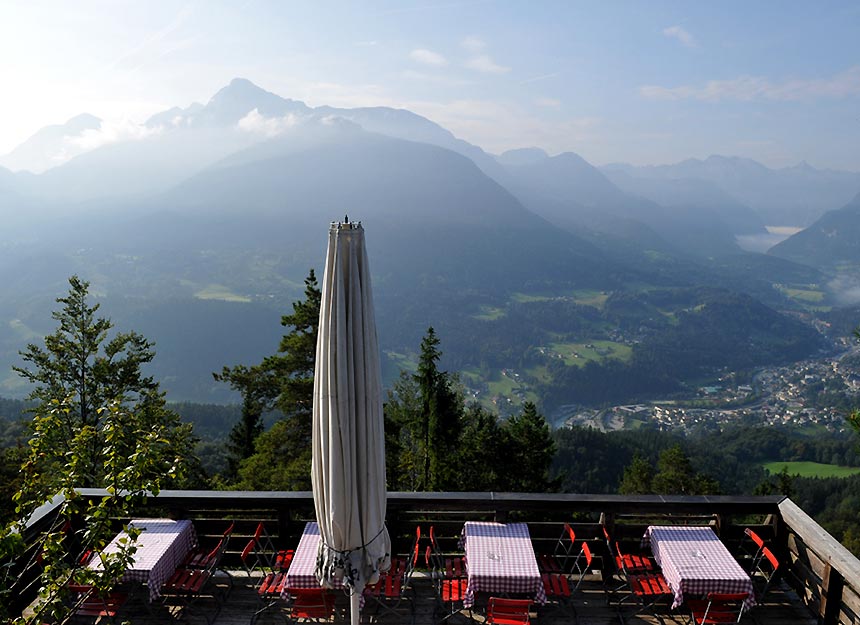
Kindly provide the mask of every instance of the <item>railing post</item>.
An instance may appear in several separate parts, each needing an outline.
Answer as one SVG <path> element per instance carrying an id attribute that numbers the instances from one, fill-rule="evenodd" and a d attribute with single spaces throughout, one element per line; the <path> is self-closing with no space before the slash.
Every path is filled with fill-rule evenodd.
<path id="1" fill-rule="evenodd" d="M 839 614 L 842 601 L 842 593 L 844 585 L 844 580 L 841 574 L 837 570 L 833 568 L 830 562 L 826 563 L 822 583 L 822 591 L 818 621 L 820 625 L 838 625 L 839 621 Z"/>

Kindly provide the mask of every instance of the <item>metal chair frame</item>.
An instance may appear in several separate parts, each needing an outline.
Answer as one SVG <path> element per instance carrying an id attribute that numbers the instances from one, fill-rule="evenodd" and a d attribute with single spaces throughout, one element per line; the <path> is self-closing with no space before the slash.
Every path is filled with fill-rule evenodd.
<path id="1" fill-rule="evenodd" d="M 445 564 L 442 556 L 433 550 L 432 545 L 428 545 L 425 554 L 425 561 L 431 572 L 431 577 L 433 584 L 436 601 L 434 607 L 434 617 L 441 612 L 445 614 L 438 622 L 444 622 L 457 615 L 461 615 L 472 621 L 472 610 L 463 605 L 468 583 L 467 577 L 447 577 L 445 573 Z M 468 616 L 462 614 L 464 610 L 468 610 Z"/>

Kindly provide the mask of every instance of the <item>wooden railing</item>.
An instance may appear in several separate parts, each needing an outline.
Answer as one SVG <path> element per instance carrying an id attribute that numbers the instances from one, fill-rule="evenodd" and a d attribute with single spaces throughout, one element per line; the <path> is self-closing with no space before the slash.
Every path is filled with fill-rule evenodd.
<path id="1" fill-rule="evenodd" d="M 432 524 L 443 548 L 454 551 L 464 520 L 526 521 L 537 551 L 552 551 L 562 524 L 567 522 L 576 530 L 577 540 L 603 541 L 602 525 L 619 541 L 638 544 L 648 524 L 704 524 L 711 525 L 730 550 L 736 550 L 744 536 L 744 527 L 752 527 L 770 542 L 782 565 L 783 576 L 823 625 L 857 625 L 860 621 L 860 562 L 790 500 L 780 497 L 687 496 L 626 496 L 569 494 L 497 493 L 413 493 L 389 492 L 387 521 L 395 552 L 405 553 L 418 525 L 426 532 Z M 306 521 L 314 518 L 313 500 L 310 492 L 183 491 L 163 491 L 156 497 L 150 497 L 136 515 L 193 519 L 202 544 L 213 542 L 224 530 L 227 520 L 236 521 L 236 532 L 229 557 L 235 557 L 259 522 L 264 522 L 277 543 L 285 547 L 295 545 Z M 46 507 L 31 526 L 30 541 L 50 519 L 51 506 Z M 104 491 L 81 489 L 82 497 L 104 497 Z"/>
<path id="2" fill-rule="evenodd" d="M 819 617 L 819 622 L 825 624 L 860 624 L 860 561 L 829 534 L 791 500 L 785 499 L 779 504 L 780 514 L 780 537 L 785 547 L 787 570 L 786 580 L 798 593 L 802 600 Z"/>

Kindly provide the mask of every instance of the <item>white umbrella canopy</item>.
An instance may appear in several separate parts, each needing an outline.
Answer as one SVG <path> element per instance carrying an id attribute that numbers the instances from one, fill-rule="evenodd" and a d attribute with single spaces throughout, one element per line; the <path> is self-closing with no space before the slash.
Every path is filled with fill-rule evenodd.
<path id="1" fill-rule="evenodd" d="M 386 500 L 384 433 L 380 363 L 369 268 L 362 224 L 346 222 L 331 224 L 322 291 L 313 394 L 312 485 L 316 514 L 321 536 L 316 572 L 321 585 L 329 587 L 340 581 L 353 595 L 353 623 L 358 621 L 358 600 L 365 586 L 378 580 L 380 571 L 390 567 L 390 538 L 385 526 Z"/>

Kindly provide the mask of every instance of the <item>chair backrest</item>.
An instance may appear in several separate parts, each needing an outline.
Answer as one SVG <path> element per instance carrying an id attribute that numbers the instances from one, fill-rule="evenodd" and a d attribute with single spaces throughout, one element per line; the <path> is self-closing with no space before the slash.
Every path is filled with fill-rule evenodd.
<path id="1" fill-rule="evenodd" d="M 487 614 L 486 623 L 490 624 L 497 623 L 503 623 L 507 625 L 528 625 L 530 622 L 529 609 L 530 611 L 531 601 L 527 599 L 511 599 L 495 597 L 490 597 L 487 609 Z"/>
<path id="2" fill-rule="evenodd" d="M 606 554 L 615 572 L 621 574 L 623 572 L 616 562 L 617 554 L 613 548 L 611 536 L 605 526 L 601 526 L 605 540 Z"/>
<path id="3" fill-rule="evenodd" d="M 555 546 L 554 555 L 560 566 L 563 572 L 568 572 L 569 568 L 569 560 L 574 554 L 576 537 L 575 532 L 568 523 L 565 523 Z"/>
<path id="4" fill-rule="evenodd" d="M 765 541 L 751 528 L 747 527 L 744 531 L 745 535 L 745 539 L 741 545 L 742 558 L 747 561 L 747 571 L 752 572 L 758 567 L 760 559 L 763 557 L 763 550 L 765 546 Z M 752 546 L 747 544 L 747 540 L 751 542 Z"/>
<path id="5" fill-rule="evenodd" d="M 416 528 L 415 538 L 408 556 L 406 564 L 406 570 L 407 576 L 411 574 L 411 570 L 417 565 L 420 547 L 421 529 L 419 524 Z"/>
<path id="6" fill-rule="evenodd" d="M 748 599 L 748 593 L 709 593 L 705 602 L 697 602 L 692 605 L 691 610 L 695 625 L 721 625 L 729 623 L 739 623 L 745 608 L 744 602 Z"/>
<path id="7" fill-rule="evenodd" d="M 420 546 L 418 542 L 416 542 L 413 548 L 413 552 L 411 558 L 409 558 L 407 565 L 407 574 L 411 574 L 411 573 L 417 565 L 420 550 Z"/>
<path id="8" fill-rule="evenodd" d="M 257 542 L 257 548 L 258 552 L 263 552 L 272 553 L 276 551 L 274 543 L 271 536 L 266 529 L 263 522 L 259 522 L 255 530 L 254 538 Z"/>
<path id="9" fill-rule="evenodd" d="M 223 537 L 210 552 L 206 555 L 203 566 L 206 570 L 213 571 L 219 567 L 221 559 L 226 548 L 226 541 Z"/>
<path id="10" fill-rule="evenodd" d="M 261 565 L 262 561 L 258 552 L 258 542 L 257 538 L 251 538 L 242 551 L 240 555 L 241 562 L 249 577 L 252 575 L 254 570 L 258 569 L 265 572 Z"/>
<path id="11" fill-rule="evenodd" d="M 765 545 L 764 540 L 752 529 L 747 527 L 744 531 L 746 536 L 752 540 L 756 544 L 759 549 L 763 549 Z"/>
<path id="12" fill-rule="evenodd" d="M 572 574 L 576 576 L 575 582 L 571 592 L 575 592 L 581 585 L 593 562 L 593 556 L 590 548 L 587 543 L 583 541 L 581 545 L 581 549 L 575 560 L 571 569 Z"/>
<path id="13" fill-rule="evenodd" d="M 762 556 L 759 560 L 756 569 L 753 571 L 752 578 L 754 585 L 757 585 L 756 594 L 756 601 L 760 603 L 769 590 L 775 578 L 780 565 L 778 560 L 768 547 L 762 548 Z"/>
<path id="14" fill-rule="evenodd" d="M 436 539 L 434 526 L 430 525 L 429 532 L 430 543 L 433 551 L 437 553 L 442 553 L 439 547 Z"/>

